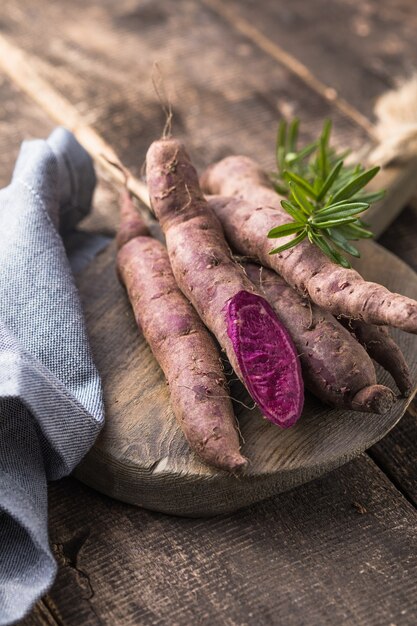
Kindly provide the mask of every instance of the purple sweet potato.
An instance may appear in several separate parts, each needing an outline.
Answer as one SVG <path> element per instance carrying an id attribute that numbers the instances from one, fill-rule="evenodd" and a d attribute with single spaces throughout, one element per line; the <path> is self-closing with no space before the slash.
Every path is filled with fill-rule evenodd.
<path id="1" fill-rule="evenodd" d="M 279 323 L 273 310 L 266 300 L 253 293 L 246 291 L 240 291 L 227 302 L 228 335 L 234 345 L 238 363 L 249 392 L 264 408 L 264 416 L 283 427 L 290 427 L 296 420 L 302 409 L 303 389 L 301 385 L 300 363 L 294 350 L 292 339 L 283 324 Z M 277 385 L 277 366 L 280 373 L 280 384 Z M 272 405 L 279 408 L 270 413 L 268 407 Z"/>
<path id="2" fill-rule="evenodd" d="M 119 206 L 120 206 L 120 223 L 116 237 L 117 247 L 120 249 L 125 243 L 138 236 L 151 236 L 150 232 L 143 219 L 135 208 L 129 193 L 126 189 L 121 194 Z"/>
<path id="3" fill-rule="evenodd" d="M 307 388 L 322 401 L 332 406 L 349 408 L 361 411 L 383 413 L 391 407 L 394 400 L 394 394 L 386 387 L 377 384 L 375 370 L 371 360 L 364 349 L 338 321 L 329 313 L 301 296 L 293 289 L 276 273 L 253 263 L 245 262 L 243 264 L 249 278 L 263 293 L 290 334 L 299 353 L 304 381 Z"/>
<path id="4" fill-rule="evenodd" d="M 390 335 L 387 327 L 381 326 L 369 325 L 362 321 L 358 320 L 350 320 L 345 318 L 341 318 L 341 322 L 365 348 L 371 358 L 381 365 L 384 369 L 390 373 L 396 383 L 399 390 L 403 396 L 407 397 L 411 390 L 411 383 L 410 372 L 401 350 Z"/>
<path id="5" fill-rule="evenodd" d="M 303 403 L 303 385 L 295 347 L 284 330 L 277 331 L 281 324 L 264 299 L 255 289 L 240 266 L 234 261 L 225 239 L 220 223 L 208 206 L 199 186 L 197 174 L 182 144 L 174 139 L 163 139 L 152 143 L 147 155 L 147 180 L 152 206 L 165 234 L 168 252 L 173 272 L 178 285 L 184 294 L 192 303 L 207 327 L 211 330 L 226 353 L 234 370 L 249 391 L 266 418 L 283 427 L 291 426 L 300 416 Z M 232 332 L 233 325 L 239 328 Z"/>
<path id="6" fill-rule="evenodd" d="M 166 250 L 162 244 L 149 236 L 149 231 L 126 194 L 122 204 L 123 211 L 118 240 L 120 247 L 117 258 L 118 273 L 127 290 L 137 323 L 142 331 L 165 375 L 169 386 L 172 407 L 181 428 L 192 449 L 207 463 L 233 473 L 245 466 L 247 462 L 240 452 L 238 432 L 219 353 L 214 341 L 202 323 L 196 312 L 180 291 L 173 275 Z"/>
<path id="7" fill-rule="evenodd" d="M 251 159 L 240 156 L 226 158 L 208 169 L 202 177 L 202 187 L 207 193 L 233 197 L 232 201 L 219 198 L 210 205 L 216 213 L 222 224 L 229 242 L 240 254 L 256 258 L 264 265 L 275 270 L 292 286 L 302 294 L 308 294 L 312 301 L 338 316 L 342 315 L 372 324 L 393 326 L 412 333 L 417 333 L 417 302 L 399 294 L 392 293 L 381 285 L 365 281 L 355 270 L 342 268 L 330 261 L 317 247 L 310 244 L 307 239 L 295 247 L 274 255 L 269 254 L 272 246 L 266 235 L 272 228 L 288 222 L 290 218 L 280 205 L 281 198 L 271 187 L 265 175 Z M 279 245 L 288 241 L 283 237 Z"/>

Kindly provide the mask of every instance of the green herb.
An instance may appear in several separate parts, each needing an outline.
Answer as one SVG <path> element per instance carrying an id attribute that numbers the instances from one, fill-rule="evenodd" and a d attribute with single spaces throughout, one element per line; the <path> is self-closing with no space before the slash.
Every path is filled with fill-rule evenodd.
<path id="1" fill-rule="evenodd" d="M 379 166 L 367 170 L 361 165 L 345 165 L 346 152 L 339 154 L 330 146 L 331 121 L 325 121 L 322 132 L 318 140 L 299 150 L 297 146 L 298 140 L 299 120 L 295 119 L 289 125 L 282 120 L 278 129 L 276 156 L 278 172 L 270 175 L 275 191 L 286 198 L 280 202 L 293 221 L 274 228 L 268 233 L 268 238 L 277 238 L 295 235 L 292 239 L 283 245 L 272 250 L 269 254 L 276 254 L 297 245 L 306 238 L 334 262 L 347 268 L 352 267 L 343 253 L 359 257 L 359 251 L 349 242 L 374 236 L 367 226 L 358 216 L 370 207 L 370 204 L 383 198 L 384 191 L 365 194 L 364 188 L 379 170 Z"/>

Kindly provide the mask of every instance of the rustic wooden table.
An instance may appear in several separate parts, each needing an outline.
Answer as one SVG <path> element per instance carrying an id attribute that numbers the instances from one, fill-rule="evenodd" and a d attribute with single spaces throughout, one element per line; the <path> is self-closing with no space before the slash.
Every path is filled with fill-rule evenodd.
<path id="1" fill-rule="evenodd" d="M 207 520 L 175 518 L 122 504 L 99 494 L 70 478 L 50 485 L 50 534 L 60 571 L 52 589 L 24 622 L 25 626 L 54 625 L 239 625 L 414 625 L 417 621 L 417 413 L 413 407 L 383 441 L 349 464 L 316 481 L 232 515 Z M 415 40 L 417 13 L 414 0 L 292 0 L 228 0 L 173 1 L 163 0 L 74 0 L 52 4 L 41 0 L 3 1 L 0 31 L 16 48 L 25 51 L 42 77 L 69 100 L 83 117 L 117 151 L 124 163 L 138 173 L 148 143 L 161 133 L 165 117 L 151 80 L 153 61 L 158 60 L 174 108 L 174 132 L 185 138 L 199 167 L 230 152 L 251 154 L 266 166 L 271 166 L 277 115 L 301 115 L 306 137 L 316 132 L 324 116 L 332 115 L 339 143 L 359 147 L 372 131 L 373 99 L 411 71 L 417 62 Z M 0 72 L 1 185 L 7 183 L 21 139 L 48 134 L 54 122 L 42 109 L 16 87 L 15 80 Z M 417 214 L 408 207 L 379 241 L 417 270 Z M 94 214 L 85 221 L 83 229 L 113 234 L 117 219 L 115 192 L 103 174 L 96 197 Z"/>

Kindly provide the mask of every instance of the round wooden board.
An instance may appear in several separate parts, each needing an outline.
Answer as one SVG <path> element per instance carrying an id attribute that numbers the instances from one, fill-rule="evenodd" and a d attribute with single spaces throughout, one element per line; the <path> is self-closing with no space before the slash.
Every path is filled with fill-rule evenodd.
<path id="1" fill-rule="evenodd" d="M 143 338 L 137 330 L 125 293 L 118 283 L 114 268 L 115 248 L 112 244 L 94 260 L 80 278 L 79 282 L 95 359 L 103 381 L 106 410 L 106 424 L 95 445 L 75 472 L 78 478 L 95 489 L 123 501 L 166 513 L 187 516 L 206 516 L 229 512 L 284 491 L 313 479 L 353 458 L 383 437 L 402 417 L 410 400 L 398 400 L 393 409 L 384 416 L 328 408 L 308 394 L 302 417 L 294 427 L 284 431 L 264 420 L 258 410 L 250 410 L 235 402 L 235 408 L 244 442 L 242 451 L 250 460 L 250 467 L 245 475 L 237 477 L 206 467 L 190 450 L 177 426 L 170 407 L 168 390 L 162 373 Z M 380 282 L 392 290 L 417 299 L 417 275 L 399 259 L 373 242 L 365 242 L 362 248 L 362 258 L 356 264 L 357 269 L 369 280 Z M 417 387 L 417 337 L 393 330 L 395 337 L 401 347 L 410 366 L 414 384 L 413 395 Z M 231 388 L 232 396 L 247 404 L 252 403 L 239 383 Z M 390 376 L 378 367 L 378 380 L 396 389 Z"/>

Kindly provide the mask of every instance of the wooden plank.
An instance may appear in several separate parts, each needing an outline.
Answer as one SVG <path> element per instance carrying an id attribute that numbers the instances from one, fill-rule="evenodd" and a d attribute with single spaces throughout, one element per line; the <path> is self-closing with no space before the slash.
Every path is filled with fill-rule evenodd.
<path id="1" fill-rule="evenodd" d="M 265 2 L 259 12 L 258 5 L 250 0 L 240 3 L 224 3 L 220 0 L 201 0 L 204 4 L 211 8 L 237 31 L 278 62 L 284 65 L 324 98 L 333 103 L 336 108 L 366 131 L 372 139 L 374 135 L 371 121 L 375 97 L 365 88 L 361 89 L 355 84 L 353 90 L 344 89 L 339 93 L 335 86 L 342 82 L 343 87 L 351 85 L 350 53 L 357 54 L 357 46 L 353 46 L 346 55 L 345 38 L 351 43 L 352 39 L 346 24 L 350 25 L 357 35 L 368 38 L 367 44 L 375 54 L 393 51 L 392 41 L 386 35 L 391 14 L 390 7 L 383 3 L 382 10 L 386 22 L 375 20 L 376 13 L 380 11 L 381 5 L 374 2 L 366 3 L 348 0 L 341 0 L 330 5 L 322 0 L 305 4 L 302 0 L 291 4 L 280 2 Z M 370 185 L 371 190 L 387 189 L 387 193 L 383 201 L 373 206 L 365 217 L 377 237 L 389 226 L 405 205 L 415 194 L 415 176 L 417 160 L 413 159 L 401 168 L 393 165 L 382 170 Z M 410 73 L 409 52 L 415 53 L 414 37 L 403 19 L 400 26 L 409 36 L 396 47 L 398 70 L 402 79 L 406 70 Z M 356 59 L 354 77 L 372 85 L 375 77 L 368 67 L 368 55 Z M 305 44 L 299 33 L 303 25 L 308 27 L 311 46 Z M 329 55 L 336 65 L 333 72 L 323 74 L 323 68 L 333 67 L 328 62 L 329 50 L 339 52 Z M 397 84 L 392 82 L 378 88 L 378 95 Z M 354 93 L 359 99 L 350 98 Z M 340 59 L 342 68 L 337 66 Z M 325 13 L 327 20 L 321 19 Z M 328 84 L 321 80 L 329 79 Z M 410 0 L 404 3 L 410 5 Z"/>
<path id="2" fill-rule="evenodd" d="M 23 27 L 6 5 L 2 18 L 13 32 L 13 42 L 34 57 L 37 71 L 84 115 L 90 124 L 118 153 L 123 163 L 137 173 L 141 169 L 148 144 L 161 134 L 166 118 L 152 82 L 158 75 L 152 68 L 153 61 L 158 61 L 171 99 L 173 111 L 173 131 L 188 142 L 196 164 L 201 167 L 229 153 L 249 153 L 266 167 L 273 167 L 276 125 L 280 114 L 299 114 L 303 117 L 305 139 L 316 135 L 324 117 L 331 115 L 335 120 L 336 137 L 340 144 L 349 144 L 354 148 L 363 144 L 365 133 L 286 68 L 269 57 L 204 6 L 184 0 L 174 4 L 164 3 L 151 19 L 147 6 L 140 2 L 100 3 L 90 1 L 83 4 L 83 19 L 80 23 L 77 3 L 47 4 L 36 0 L 30 3 L 32 18 L 30 31 Z M 40 41 L 40 34 L 53 22 L 56 26 L 47 41 Z"/>
<path id="3" fill-rule="evenodd" d="M 375 461 L 406 496 L 417 506 L 417 414 L 414 403 L 396 428 L 385 438 L 370 450 L 370 454 Z M 417 270 L 417 242 L 415 234 L 417 230 L 417 213 L 408 207 L 381 238 L 380 243 L 393 252 L 397 254 L 415 270 Z"/>
<path id="4" fill-rule="evenodd" d="M 417 608 L 414 590 L 417 583 L 417 513 L 398 493 L 371 461 L 363 457 L 314 482 L 230 516 L 201 520 L 175 518 L 128 506 L 99 495 L 71 479 L 52 484 L 50 490 L 50 512 L 52 541 L 60 566 L 57 580 L 47 599 L 58 606 L 61 624 L 113 624 L 155 626 L 174 624 L 178 626 L 224 624 L 228 626 L 259 624 L 275 624 L 320 626 L 342 623 L 347 626 L 414 625 Z"/>
<path id="5" fill-rule="evenodd" d="M 53 125 L 45 113 L 33 104 L 32 100 L 24 96 L 5 76 L 0 74 L 0 188 L 9 183 L 21 142 L 26 139 L 45 137 L 51 132 Z"/>
<path id="6" fill-rule="evenodd" d="M 31 98 L 22 93 L 11 80 L 0 74 L 0 188 L 9 183 L 22 141 L 40 138 L 45 139 L 52 131 L 54 127 L 54 122 Z M 97 169 L 98 183 L 94 197 L 94 209 L 81 225 L 81 230 L 109 235 L 114 235 L 118 222 L 118 215 L 117 202 L 118 194 L 113 182 L 109 178 L 107 173 L 98 165 Z"/>
<path id="7" fill-rule="evenodd" d="M 242 20 L 282 48 L 297 61 L 305 65 L 316 78 L 333 89 L 333 97 L 340 96 L 356 108 L 357 112 L 371 119 L 375 99 L 385 91 L 396 86 L 398 80 L 410 76 L 415 70 L 417 62 L 417 49 L 415 45 L 415 34 L 417 27 L 417 14 L 414 0 L 399 0 L 394 3 L 390 0 L 336 0 L 332 2 L 317 0 L 308 3 L 303 0 L 267 0 L 262 3 L 262 11 L 254 0 L 233 0 L 227 3 L 228 10 L 234 14 L 232 21 Z M 225 12 L 218 1 L 204 0 Z"/>
<path id="8" fill-rule="evenodd" d="M 22 620 L 18 621 L 18 626 L 61 626 L 62 622 L 56 620 L 52 613 L 50 611 L 46 603 L 48 601 L 40 600 L 28 616 Z"/>
<path id="9" fill-rule="evenodd" d="M 367 212 L 365 218 L 375 236 L 378 237 L 388 229 L 407 204 L 408 201 L 415 195 L 416 189 L 417 157 L 402 166 L 393 165 L 381 170 L 368 186 L 369 191 L 378 191 L 383 188 L 386 192 L 382 201 L 371 206 Z"/>
<path id="10" fill-rule="evenodd" d="M 138 153 L 142 164 L 149 143 L 162 130 L 161 105 L 152 82 L 150 69 L 140 84 L 143 94 L 133 93 L 138 82 L 129 76 L 129 67 L 135 67 L 136 56 L 142 51 L 144 58 L 155 53 L 155 38 L 164 37 L 160 43 L 169 66 L 169 85 L 176 85 L 171 97 L 174 114 L 174 126 L 193 149 L 195 164 L 203 166 L 227 153 L 241 152 L 254 156 L 269 169 L 273 167 L 275 126 L 279 115 L 290 116 L 298 113 L 304 120 L 304 139 L 316 137 L 323 117 L 330 116 L 334 118 L 336 143 L 356 149 L 364 143 L 366 133 L 356 123 L 366 124 L 330 98 L 324 98 L 326 90 L 314 90 L 314 80 L 305 82 L 302 71 L 294 75 L 293 67 L 260 52 L 256 45 L 243 44 L 239 34 L 229 30 L 219 17 L 202 8 L 198 15 L 205 12 L 205 30 L 199 33 L 197 21 L 192 30 L 198 38 L 188 38 L 184 46 L 182 33 L 190 26 L 184 14 L 170 16 L 169 26 L 147 37 L 148 29 L 138 41 L 135 31 L 124 37 L 124 46 L 116 46 L 114 28 L 108 28 L 127 16 L 119 4 L 115 14 L 109 7 L 99 12 L 96 6 L 87 8 L 84 24 L 90 14 L 89 36 L 82 37 L 83 29 L 73 27 L 71 14 L 67 11 L 57 40 L 51 40 L 50 49 L 40 46 L 35 30 L 44 28 L 43 19 L 55 20 L 57 16 L 40 13 L 31 35 L 21 38 L 17 29 L 13 38 L 28 50 L 29 55 L 22 53 L 0 36 L 0 63 L 7 72 L 51 114 L 71 128 L 83 144 L 95 157 L 120 182 L 124 179 L 123 166 L 137 172 Z M 402 168 L 386 168 L 375 180 L 374 187 L 390 189 L 386 198 L 369 212 L 368 220 L 377 235 L 392 221 L 413 193 L 417 161 Z M 228 51 L 233 74 L 218 73 L 218 54 L 204 54 L 206 83 L 201 82 L 199 46 L 214 52 L 218 42 L 231 42 Z M 68 54 L 57 62 L 55 49 L 68 51 L 68 45 L 79 46 L 78 65 L 62 72 L 63 66 L 68 65 Z M 133 193 L 147 202 L 146 190 L 137 177 L 128 176 L 128 184 Z M 141 124 L 141 136 L 124 138 L 120 131 L 132 127 L 132 120 Z M 110 48 L 119 50 L 110 60 L 106 54 L 105 40 Z M 132 11 L 131 6 L 128 15 L 141 15 L 141 6 Z M 124 165 L 114 166 L 119 160 L 111 145 L 115 147 Z M 132 115 L 132 97 L 137 107 L 137 116 Z M 219 85 L 215 91 L 206 88 L 211 82 Z M 245 59 L 232 56 L 237 49 Z M 83 99 L 81 103 L 73 100 L 76 93 Z M 88 115 L 79 114 L 88 107 L 92 108 Z M 217 0 L 207 0 L 207 4 L 217 6 Z M 94 119 L 94 128 L 87 123 L 89 117 Z M 91 36 L 99 26 L 100 36 Z M 63 95 L 50 86 L 57 84 Z M 226 138 L 232 138 L 232 143 L 223 144 Z M 91 84 L 98 94 L 92 93 Z M 197 115 L 189 114 L 196 109 Z M 107 98 L 101 93 L 104 88 Z M 115 124 L 114 108 L 117 112 Z"/>
<path id="11" fill-rule="evenodd" d="M 149 198 L 145 184 L 131 174 L 123 165 L 110 145 L 105 142 L 84 120 L 75 107 L 46 81 L 40 75 L 36 68 L 35 61 L 22 50 L 0 35 L 0 57 L 2 61 L 2 68 L 13 82 L 21 88 L 24 93 L 28 94 L 44 112 L 60 124 L 65 126 L 73 132 L 79 141 L 91 155 L 95 158 L 96 162 L 104 171 L 109 173 L 114 181 L 125 185 L 149 206 Z"/>
<path id="12" fill-rule="evenodd" d="M 303 64 L 293 55 L 264 33 L 250 21 L 241 16 L 239 11 L 225 4 L 220 0 L 201 0 L 205 5 L 211 8 L 224 19 L 238 32 L 242 34 L 268 55 L 287 68 L 326 100 L 332 103 L 336 108 L 362 128 L 371 136 L 373 136 L 373 127 L 369 120 L 346 100 L 338 94 L 334 88 L 322 82 L 311 70 L 308 64 Z"/>
<path id="13" fill-rule="evenodd" d="M 405 415 L 397 427 L 369 451 L 371 457 L 397 487 L 414 505 L 417 509 L 417 449 L 416 445 L 417 437 L 417 413 L 414 405 Z"/>
<path id="14" fill-rule="evenodd" d="M 416 236 L 417 228 L 417 211 L 407 207 L 391 226 L 390 229 L 379 238 L 379 243 L 387 249 L 397 255 L 414 270 L 417 271 L 417 240 Z"/>

